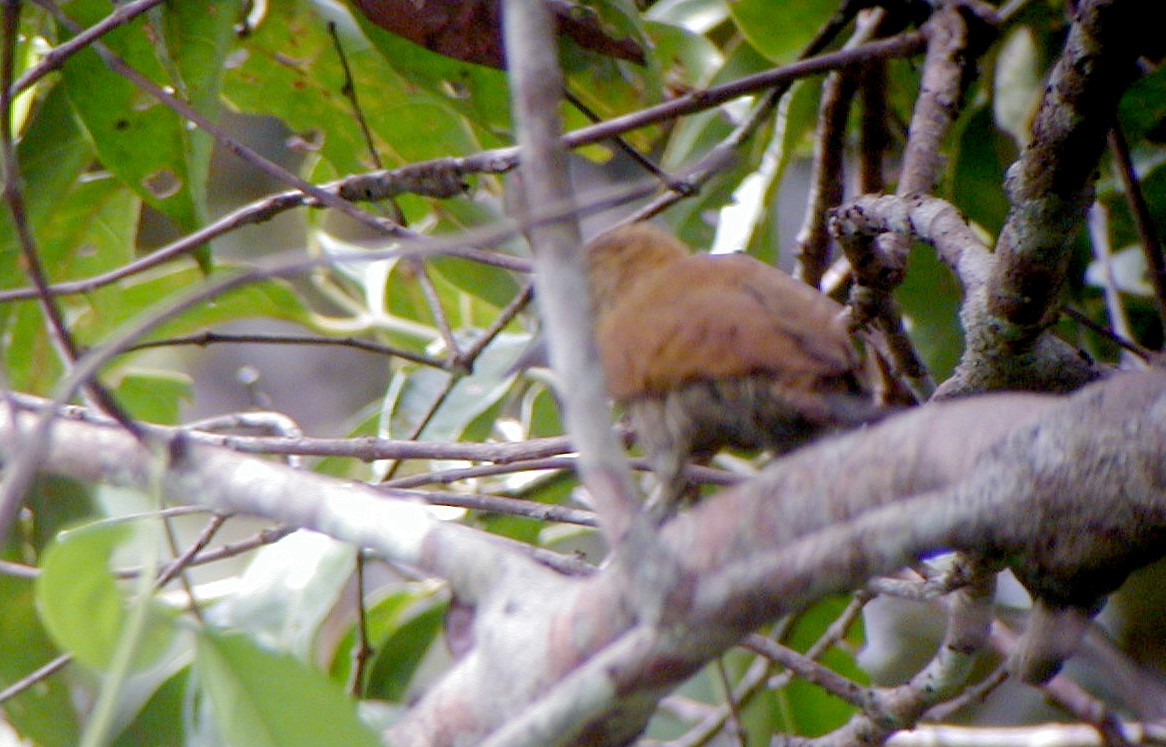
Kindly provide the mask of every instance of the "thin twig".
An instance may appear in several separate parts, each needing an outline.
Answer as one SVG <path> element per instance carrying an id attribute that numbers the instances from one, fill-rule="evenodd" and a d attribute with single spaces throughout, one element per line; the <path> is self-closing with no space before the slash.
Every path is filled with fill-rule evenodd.
<path id="1" fill-rule="evenodd" d="M 1166 256 L 1143 191 L 1137 176 L 1127 141 L 1119 123 L 1115 122 L 1109 134 L 1109 144 L 1116 163 L 1115 167 L 1121 179 L 1129 208 L 1138 232 L 1152 287 L 1160 325 L 1166 330 Z"/>
<path id="2" fill-rule="evenodd" d="M 463 355 L 459 347 L 443 305 L 433 281 L 428 272 L 425 262 L 419 258 L 408 258 L 405 265 L 411 268 L 428 306 L 432 317 L 439 331 L 448 351 L 446 358 L 446 366 L 449 370 L 464 374 L 464 368 L 461 364 Z"/>
<path id="3" fill-rule="evenodd" d="M 464 352 L 464 358 L 463 365 L 472 370 L 473 364 L 481 353 L 530 302 L 533 297 L 533 283 L 528 281 L 506 307 L 502 309 L 495 320 Z"/>
<path id="4" fill-rule="evenodd" d="M 348 692 L 354 697 L 359 698 L 364 696 L 364 684 L 366 668 L 375 652 L 369 641 L 368 615 L 365 603 L 366 581 L 366 554 L 362 548 L 355 548 L 354 579 L 356 590 L 355 606 L 357 611 L 357 623 L 356 627 L 357 641 L 352 654 L 353 665 L 348 684 Z"/>
<path id="5" fill-rule="evenodd" d="M 676 189 L 679 182 L 675 181 L 656 164 L 629 143 L 620 134 L 612 137 L 609 141 L 648 173 L 660 180 L 662 184 L 670 189 Z M 564 99 L 577 109 L 594 124 L 599 124 L 603 119 L 574 94 L 566 85 L 563 90 Z"/>
<path id="6" fill-rule="evenodd" d="M 42 682 L 50 676 L 68 666 L 73 660 L 72 654 L 62 654 L 0 691 L 0 705 Z"/>
<path id="7" fill-rule="evenodd" d="M 1094 332 L 1108 339 L 1115 344 L 1146 362 L 1153 360 L 1154 356 L 1153 352 L 1107 327 L 1096 322 L 1085 313 L 1070 306 L 1066 305 L 1061 307 L 1061 313 Z"/>
<path id="8" fill-rule="evenodd" d="M 316 335 L 293 335 L 226 333 L 206 331 L 183 336 L 148 340 L 126 347 L 125 353 L 151 348 L 185 346 L 195 346 L 204 347 L 215 344 L 262 344 L 348 347 L 367 352 L 401 359 L 436 368 L 446 368 L 446 362 L 401 348 L 349 336 L 338 338 Z"/>
<path id="9" fill-rule="evenodd" d="M 794 276 L 815 288 L 819 288 L 830 258 L 830 237 L 827 225 L 827 211 L 841 203 L 844 192 L 843 160 L 846 124 L 861 70 L 848 70 L 831 72 L 823 82 L 819 110 L 817 137 L 814 144 L 813 173 L 802 226 L 796 238 L 797 265 Z M 883 9 L 876 9 L 873 14 L 864 16 L 845 48 L 852 48 L 868 41 L 876 34 L 887 14 Z"/>
<path id="10" fill-rule="evenodd" d="M 23 75 L 12 84 L 11 89 L 13 97 L 27 89 L 49 73 L 60 68 L 71 56 L 85 49 L 95 40 L 166 1 L 164 0 L 134 0 L 130 2 L 115 4 L 113 12 L 103 20 L 78 33 L 70 39 L 59 44 L 45 53 L 37 64 L 25 71 Z"/>

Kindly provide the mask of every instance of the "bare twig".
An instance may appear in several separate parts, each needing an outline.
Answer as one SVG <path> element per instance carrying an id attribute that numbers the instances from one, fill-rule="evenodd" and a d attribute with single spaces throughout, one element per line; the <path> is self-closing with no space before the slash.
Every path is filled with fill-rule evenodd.
<path id="1" fill-rule="evenodd" d="M 224 333 L 204 331 L 183 336 L 148 340 L 128 346 L 124 353 L 151 348 L 185 346 L 206 346 L 218 344 L 256 344 L 322 346 L 340 346 L 400 359 L 435 368 L 446 368 L 446 362 L 401 348 L 354 337 L 330 337 L 318 335 L 288 335 L 266 334 Z"/>
<path id="2" fill-rule="evenodd" d="M 817 289 L 830 258 L 830 236 L 827 229 L 827 211 L 840 203 L 843 197 L 845 177 L 843 167 L 846 122 L 861 70 L 847 70 L 831 72 L 822 84 L 817 133 L 814 145 L 813 169 L 809 194 L 801 228 L 795 240 L 797 263 L 794 276 Z M 877 9 L 870 15 L 864 16 L 845 48 L 851 48 L 868 41 L 877 31 L 887 13 L 882 9 Z"/>
<path id="3" fill-rule="evenodd" d="M 1119 123 L 1115 123 L 1109 134 L 1109 146 L 1114 156 L 1115 166 L 1124 187 L 1126 200 L 1138 231 L 1152 287 L 1160 325 L 1166 330 L 1166 256 L 1143 191 L 1138 179 L 1126 139 Z"/>

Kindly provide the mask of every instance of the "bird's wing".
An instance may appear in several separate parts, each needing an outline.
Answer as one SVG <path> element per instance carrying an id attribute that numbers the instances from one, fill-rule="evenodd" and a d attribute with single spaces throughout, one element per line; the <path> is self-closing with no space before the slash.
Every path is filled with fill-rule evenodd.
<path id="1" fill-rule="evenodd" d="M 661 393 L 691 381 L 727 378 L 762 373 L 793 385 L 842 376 L 858 367 L 858 361 L 840 314 L 843 307 L 771 266 L 744 255 L 696 255 L 652 273 L 633 286 L 600 321 L 598 336 L 608 387 L 618 400 Z"/>

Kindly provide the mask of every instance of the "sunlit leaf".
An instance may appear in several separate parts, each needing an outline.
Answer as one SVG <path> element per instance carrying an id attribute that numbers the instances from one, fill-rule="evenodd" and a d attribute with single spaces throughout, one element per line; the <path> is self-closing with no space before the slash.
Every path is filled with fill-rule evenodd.
<path id="1" fill-rule="evenodd" d="M 92 667 L 103 668 L 110 664 L 127 620 L 127 605 L 131 603 L 113 575 L 109 565 L 115 550 L 134 535 L 128 525 L 103 523 L 90 525 L 62 533 L 45 552 L 36 586 L 37 602 L 42 620 L 56 642 L 80 661 Z M 162 607 L 156 606 L 145 638 L 137 643 L 136 665 L 142 667 L 155 660 L 169 645 L 174 629 L 165 621 Z"/>

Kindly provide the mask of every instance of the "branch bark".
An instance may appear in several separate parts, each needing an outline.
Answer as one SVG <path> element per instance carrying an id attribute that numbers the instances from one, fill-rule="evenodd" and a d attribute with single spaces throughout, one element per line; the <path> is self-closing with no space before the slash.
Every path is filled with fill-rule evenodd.
<path id="1" fill-rule="evenodd" d="M 1046 331 L 1056 316 L 1070 256 L 1070 248 L 1092 203 L 1096 171 L 1120 98 L 1136 74 L 1136 59 L 1146 47 L 1145 4 L 1130 0 L 1086 0 L 1078 4 L 1076 17 L 1063 51 L 1054 68 L 1034 123 L 1032 140 L 1009 171 L 1005 182 L 1012 208 L 997 243 L 993 267 L 984 287 L 968 294 L 961 316 L 967 335 L 967 347 L 955 375 L 941 387 L 938 396 L 955 396 L 994 389 L 1024 389 L 1038 391 L 1070 391 L 1100 375 L 1097 367 Z"/>
<path id="2" fill-rule="evenodd" d="M 153 449 L 104 424 L 60 418 L 41 469 L 89 481 L 144 487 L 158 470 L 167 496 L 222 511 L 255 514 L 320 531 L 450 579 L 456 593 L 476 607 L 475 645 L 390 733 L 400 744 L 449 745 L 482 740 L 491 734 L 568 735 L 556 741 L 514 743 L 622 745 L 642 730 L 660 697 L 764 622 L 931 554 L 953 550 L 972 550 L 988 568 L 1011 567 L 1046 608 L 1086 615 L 1134 569 L 1160 556 L 1166 539 L 1166 480 L 1160 456 L 1166 452 L 1166 371 L 1120 374 L 1069 397 L 1006 393 L 928 405 L 869 428 L 800 450 L 772 464 L 759 477 L 716 495 L 662 528 L 657 545 L 668 558 L 667 573 L 630 567 L 624 555 L 587 579 L 570 578 L 542 568 L 474 530 L 435 521 L 419 505 L 381 496 L 370 489 L 181 439 L 152 437 Z M 37 415 L 6 402 L 0 409 L 0 453 L 10 462 Z"/>

